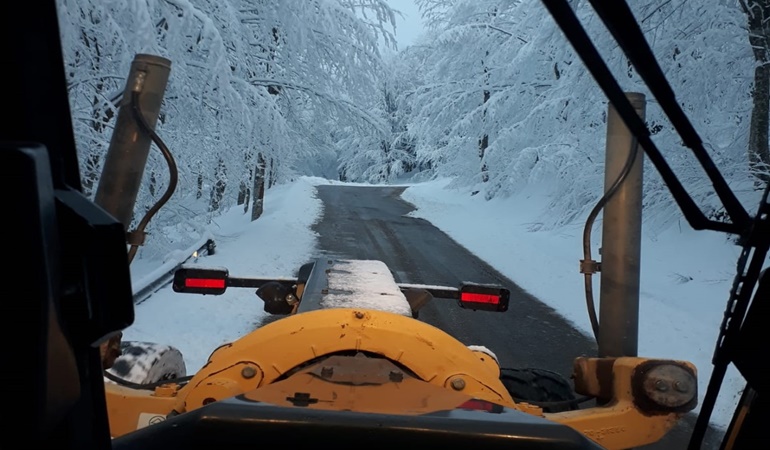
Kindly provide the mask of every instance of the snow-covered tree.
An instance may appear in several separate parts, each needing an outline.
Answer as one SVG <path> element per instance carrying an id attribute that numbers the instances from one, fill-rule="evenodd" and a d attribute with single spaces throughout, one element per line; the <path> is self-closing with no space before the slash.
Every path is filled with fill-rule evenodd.
<path id="1" fill-rule="evenodd" d="M 752 95 L 753 103 L 748 147 L 749 163 L 752 171 L 759 181 L 770 182 L 770 149 L 768 145 L 769 136 L 768 129 L 770 121 L 770 0 L 738 0 L 747 17 L 748 38 L 756 62 Z"/>
<path id="2" fill-rule="evenodd" d="M 222 0 L 147 0 L 142 2 L 59 0 L 72 106 L 86 189 L 92 193 L 98 180 L 128 68 L 136 52 L 156 54 L 172 60 L 171 76 L 157 128 L 179 161 L 181 182 L 176 195 L 152 226 L 168 247 L 199 232 L 204 220 L 239 202 L 257 218 L 261 190 L 303 174 L 358 181 L 388 182 L 412 170 L 421 177 L 449 176 L 466 189 L 489 199 L 536 185 L 552 194 L 550 212 L 543 225 L 554 227 L 571 221 L 590 210 L 602 189 L 607 100 L 541 3 L 512 0 L 416 0 L 430 29 L 425 39 L 385 64 L 379 50 L 382 42 L 393 44 L 394 14 L 385 0 Z M 749 175 L 767 161 L 767 100 L 762 101 L 766 86 L 767 0 L 712 0 L 708 2 L 632 1 L 631 6 L 689 118 L 733 187 L 753 191 Z M 649 93 L 646 117 L 659 149 L 708 214 L 719 215 L 718 204 L 710 184 Z M 575 0 L 572 6 L 625 90 L 648 94 L 647 88 L 587 3 Z M 648 165 L 644 188 L 648 223 L 662 228 L 680 216 L 661 180 Z M 150 181 L 140 195 L 137 211 L 145 211 L 162 193 L 166 183 L 163 159 L 153 151 L 149 163 Z"/>
<path id="3" fill-rule="evenodd" d="M 199 235 L 206 220 L 250 196 L 256 206 L 259 176 L 263 173 L 268 186 L 289 180 L 299 174 L 325 175 L 338 164 L 330 131 L 352 125 L 361 130 L 373 127 L 386 128 L 380 114 L 364 107 L 372 96 L 382 67 L 378 42 L 392 42 L 393 13 L 383 0 L 295 0 L 278 2 L 262 0 L 148 0 L 141 2 L 78 0 L 59 0 L 58 4 L 78 148 L 88 194 L 94 192 L 109 143 L 119 101 L 132 60 L 137 53 L 155 54 L 171 60 L 171 72 L 157 129 L 177 160 L 181 179 L 174 197 L 150 225 L 157 251 L 163 253 Z M 164 158 L 152 151 L 147 170 L 148 180 L 137 199 L 136 220 L 155 202 L 167 184 Z"/>
<path id="4" fill-rule="evenodd" d="M 570 222 L 591 208 L 602 192 L 607 102 L 597 85 L 540 2 L 489 0 L 416 0 L 433 31 L 422 64 L 426 71 L 411 103 L 414 107 L 409 126 L 419 137 L 417 159 L 430 161 L 436 175 L 453 177 L 461 185 L 488 198 L 510 194 L 535 184 L 551 192 L 552 204 L 543 225 L 554 226 Z M 745 15 L 737 2 L 717 0 L 709 2 L 670 2 L 662 0 L 629 3 L 680 101 L 714 158 L 735 188 L 746 187 L 748 167 L 745 163 L 751 105 L 751 77 L 755 62 L 745 36 Z M 647 118 L 656 142 L 673 168 L 709 214 L 718 212 L 712 188 L 637 74 L 587 2 L 572 2 L 576 13 L 625 90 L 648 94 Z M 646 186 L 647 220 L 656 227 L 665 227 L 680 214 L 653 168 L 647 167 Z"/>
<path id="5" fill-rule="evenodd" d="M 414 139 L 409 133 L 407 126 L 409 111 L 409 104 L 403 101 L 406 90 L 411 67 L 400 57 L 392 56 L 386 63 L 387 70 L 380 78 L 371 100 L 370 110 L 378 112 L 382 127 L 371 127 L 368 133 L 364 130 L 353 130 L 349 127 L 338 134 L 340 138 L 337 144 L 339 148 L 340 162 L 339 170 L 342 178 L 353 181 L 365 181 L 379 183 L 392 181 L 413 170 L 415 165 Z"/>

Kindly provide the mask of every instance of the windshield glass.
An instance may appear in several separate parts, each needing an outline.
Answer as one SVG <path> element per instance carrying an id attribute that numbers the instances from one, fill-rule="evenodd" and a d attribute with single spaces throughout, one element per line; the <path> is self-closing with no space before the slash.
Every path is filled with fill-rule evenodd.
<path id="1" fill-rule="evenodd" d="M 184 357 L 181 371 L 191 376 L 204 367 L 212 351 L 278 319 L 265 312 L 253 289 L 228 289 L 221 297 L 180 295 L 170 288 L 173 271 L 186 264 L 226 268 L 231 276 L 294 280 L 303 277 L 300 266 L 316 258 L 369 261 L 358 267 L 388 265 L 400 314 L 417 317 L 418 294 L 400 295 L 407 288 L 449 291 L 467 282 L 510 288 L 511 301 L 508 314 L 470 313 L 433 300 L 418 317 L 465 344 L 483 346 L 503 367 L 538 367 L 568 379 L 578 355 L 643 356 L 688 361 L 698 367 L 698 400 L 702 402 L 741 250 L 734 234 L 694 230 L 653 161 L 639 149 L 635 160 L 616 150 L 637 145 L 591 72 L 546 7 L 550 3 L 500 0 L 149 0 L 141 2 L 57 0 L 67 82 L 84 193 L 122 222 L 130 232 L 129 253 L 136 306 L 136 324 L 123 331 L 123 341 L 169 344 Z M 692 2 L 663 0 L 629 1 L 633 15 L 675 95 L 659 100 L 588 1 L 567 1 L 624 93 L 629 95 L 654 144 L 705 220 L 733 225 L 738 222 L 661 102 L 671 102 L 682 110 L 745 215 L 753 217 L 770 177 L 768 134 L 770 87 L 770 0 Z M 728 427 L 746 380 L 731 366 L 711 417 L 711 430 L 717 436 Z M 632 301 L 617 317 L 603 309 L 617 295 Z M 325 305 L 351 305 L 350 292 L 341 288 Z M 680 449 L 695 420 L 691 418 L 676 442 Z M 602 279 L 620 276 L 616 291 Z M 365 308 L 373 302 L 369 296 L 352 305 Z M 360 276 L 353 281 L 383 291 Z M 601 329 L 618 333 L 599 339 Z M 613 182 L 626 180 L 616 193 Z"/>

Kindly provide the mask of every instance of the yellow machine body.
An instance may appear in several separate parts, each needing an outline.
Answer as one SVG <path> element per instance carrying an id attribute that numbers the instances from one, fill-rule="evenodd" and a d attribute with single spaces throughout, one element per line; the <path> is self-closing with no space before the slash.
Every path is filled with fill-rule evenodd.
<path id="1" fill-rule="evenodd" d="M 221 346 L 212 353 L 207 363 L 183 387 L 172 382 L 151 390 L 134 389 L 112 384 L 105 384 L 111 433 L 115 437 L 223 399 L 241 395 L 249 399 L 281 406 L 388 414 L 415 415 L 467 407 L 483 409 L 490 405 L 511 408 L 568 425 L 606 448 L 615 449 L 636 447 L 657 441 L 673 426 L 678 418 L 694 406 L 695 368 L 688 363 L 634 358 L 603 359 L 579 357 L 575 362 L 575 384 L 577 392 L 602 399 L 602 405 L 560 413 L 544 413 L 539 406 L 514 401 L 500 379 L 500 368 L 494 357 L 482 351 L 472 349 L 441 330 L 418 320 L 389 312 L 364 309 L 325 309 L 291 315 L 256 330 L 234 342 Z"/>

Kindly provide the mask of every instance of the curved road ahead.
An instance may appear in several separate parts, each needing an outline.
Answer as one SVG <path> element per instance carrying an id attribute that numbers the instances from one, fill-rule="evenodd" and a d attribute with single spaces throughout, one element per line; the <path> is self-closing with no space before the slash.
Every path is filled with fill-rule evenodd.
<path id="1" fill-rule="evenodd" d="M 404 283 L 458 286 L 464 281 L 499 284 L 511 289 L 510 309 L 505 313 L 477 312 L 461 309 L 453 301 L 437 299 L 420 311 L 420 319 L 440 328 L 466 344 L 483 345 L 495 352 L 503 367 L 536 367 L 556 371 L 567 377 L 571 375 L 573 359 L 580 355 L 596 355 L 596 343 L 579 332 L 553 310 L 529 294 L 425 220 L 405 217 L 415 207 L 400 198 L 404 187 L 370 187 L 326 185 L 317 187 L 318 196 L 324 205 L 324 217 L 313 227 L 319 237 L 320 256 L 353 259 L 376 259 L 385 262 L 391 269 L 397 282 Z M 689 418 L 661 442 L 645 447 L 651 449 L 685 449 L 693 421 Z M 719 448 L 711 437 L 704 448 Z"/>

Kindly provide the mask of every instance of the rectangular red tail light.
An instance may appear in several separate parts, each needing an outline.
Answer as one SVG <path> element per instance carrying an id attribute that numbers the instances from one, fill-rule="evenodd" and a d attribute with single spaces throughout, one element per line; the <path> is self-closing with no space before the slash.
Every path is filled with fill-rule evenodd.
<path id="1" fill-rule="evenodd" d="M 226 287 L 225 279 L 196 278 L 188 278 L 184 280 L 185 287 L 190 288 L 218 289 L 222 289 Z"/>
<path id="2" fill-rule="evenodd" d="M 194 293 L 208 295 L 219 295 L 224 293 L 227 287 L 228 273 L 227 269 L 219 268 L 200 268 L 184 267 L 174 272 L 173 291 L 183 293 Z"/>
<path id="3" fill-rule="evenodd" d="M 497 286 L 491 285 L 465 284 L 460 288 L 459 303 L 461 307 L 467 309 L 500 312 L 507 311 L 510 297 L 510 290 Z"/>
<path id="4" fill-rule="evenodd" d="M 500 304 L 500 295 L 463 292 L 462 291 L 460 300 L 463 302 L 494 304 Z"/>

